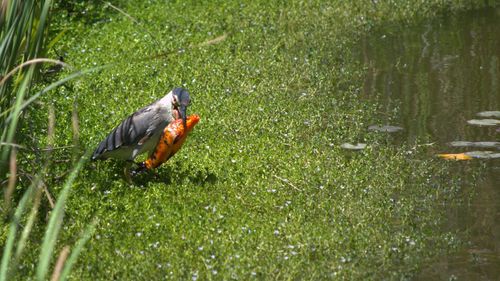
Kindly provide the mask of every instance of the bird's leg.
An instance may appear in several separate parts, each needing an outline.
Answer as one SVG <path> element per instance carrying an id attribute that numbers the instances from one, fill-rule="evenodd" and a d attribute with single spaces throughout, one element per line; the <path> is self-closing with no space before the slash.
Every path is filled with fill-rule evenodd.
<path id="1" fill-rule="evenodd" d="M 131 161 L 126 161 L 126 163 L 124 167 L 124 179 L 128 184 L 132 184 L 131 171 L 130 172 L 131 166 L 132 166 L 134 162 L 130 160 Z"/>

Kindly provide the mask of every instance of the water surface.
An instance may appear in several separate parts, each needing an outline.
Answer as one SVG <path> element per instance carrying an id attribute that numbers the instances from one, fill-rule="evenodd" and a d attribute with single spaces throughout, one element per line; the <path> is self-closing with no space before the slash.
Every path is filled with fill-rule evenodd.
<path id="1" fill-rule="evenodd" d="M 428 144 L 435 153 L 461 152 L 487 149 L 499 152 L 493 148 L 454 148 L 447 144 L 453 141 L 500 141 L 499 126 L 481 127 L 467 124 L 467 120 L 481 118 L 476 115 L 480 111 L 500 110 L 500 9 L 489 8 L 450 16 L 430 22 L 425 22 L 415 27 L 391 27 L 370 35 L 362 40 L 361 59 L 368 70 L 363 93 L 367 98 L 377 98 L 383 106 L 380 118 L 388 124 L 404 127 L 402 135 L 407 144 Z M 461 175 L 465 180 L 462 189 L 476 191 L 471 202 L 460 206 L 446 206 L 448 215 L 447 230 L 462 232 L 467 245 L 457 252 L 446 254 L 422 269 L 416 280 L 500 280 L 500 160 L 477 160 L 456 164 L 456 170 L 450 172 L 450 177 Z M 395 109 L 400 120 L 389 120 Z M 480 169 L 480 178 L 472 178 Z"/>

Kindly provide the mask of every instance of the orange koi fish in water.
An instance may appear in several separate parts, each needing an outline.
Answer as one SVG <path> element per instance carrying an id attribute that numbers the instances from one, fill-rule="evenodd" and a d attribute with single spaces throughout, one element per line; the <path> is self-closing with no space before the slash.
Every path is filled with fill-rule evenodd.
<path id="1" fill-rule="evenodd" d="M 464 153 L 458 153 L 456 154 L 436 154 L 440 157 L 444 159 L 451 160 L 461 161 L 462 160 L 469 160 L 473 159 L 472 157 Z"/>
<path id="2" fill-rule="evenodd" d="M 185 141 L 188 135 L 199 121 L 200 119 L 199 115 L 194 114 L 187 117 L 185 129 L 182 123 L 182 119 L 178 119 L 172 122 L 164 129 L 163 134 L 160 139 L 154 151 L 147 160 L 139 164 L 139 168 L 134 172 L 141 172 L 145 170 L 150 170 L 155 168 L 159 166 L 163 163 L 170 159 L 181 147 Z"/>

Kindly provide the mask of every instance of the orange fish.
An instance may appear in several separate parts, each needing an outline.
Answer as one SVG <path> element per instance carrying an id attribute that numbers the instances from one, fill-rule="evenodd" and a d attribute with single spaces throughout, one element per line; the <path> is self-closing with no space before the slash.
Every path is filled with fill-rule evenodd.
<path id="1" fill-rule="evenodd" d="M 459 153 L 455 154 L 436 154 L 440 157 L 444 159 L 450 160 L 454 160 L 458 161 L 463 160 L 471 160 L 472 158 L 472 157 L 464 153 Z"/>
<path id="2" fill-rule="evenodd" d="M 154 151 L 147 160 L 140 164 L 139 170 L 143 170 L 145 169 L 149 170 L 157 167 L 172 157 L 181 147 L 189 134 L 200 119 L 199 115 L 194 114 L 187 117 L 186 124 L 186 128 L 183 127 L 182 119 L 178 119 L 172 122 L 164 129 L 163 134 L 158 142 Z"/>

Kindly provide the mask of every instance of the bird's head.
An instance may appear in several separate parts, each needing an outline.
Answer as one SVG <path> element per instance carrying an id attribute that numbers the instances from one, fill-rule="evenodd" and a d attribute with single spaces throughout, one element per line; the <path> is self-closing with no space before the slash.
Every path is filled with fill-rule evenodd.
<path id="1" fill-rule="evenodd" d="M 181 88 L 175 88 L 172 92 L 172 109 L 173 115 L 175 119 L 182 119 L 183 121 L 183 125 L 186 129 L 187 106 L 188 107 L 190 103 L 190 96 L 189 92 L 185 89 Z"/>

